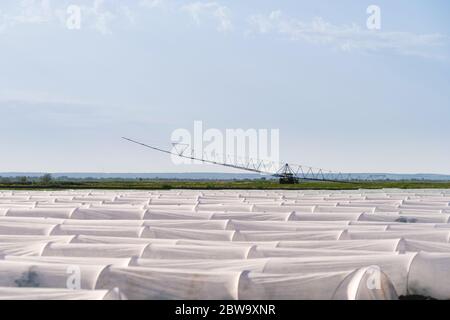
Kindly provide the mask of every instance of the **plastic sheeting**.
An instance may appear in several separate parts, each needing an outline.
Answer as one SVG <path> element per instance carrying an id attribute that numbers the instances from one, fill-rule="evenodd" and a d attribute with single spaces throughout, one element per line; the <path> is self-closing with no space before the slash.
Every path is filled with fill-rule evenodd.
<path id="1" fill-rule="evenodd" d="M 84 275 L 80 277 L 80 289 L 84 289 L 91 290 L 95 289 L 98 277 L 107 265 L 86 265 L 80 264 L 75 266 L 71 265 L 48 263 L 42 263 L 7 261 L 5 260 L 0 262 L 0 286 L 5 287 L 30 288 L 61 288 L 67 289 L 70 279 L 67 272 L 75 269 Z"/>
<path id="2" fill-rule="evenodd" d="M 29 288 L 26 290 L 8 287 L 0 287 L 0 300 L 122 300 L 123 297 L 118 290 L 73 290 L 65 289 Z"/>
<path id="3" fill-rule="evenodd" d="M 118 287 L 125 295 L 129 299 L 156 299 L 160 300 L 173 299 L 191 299 L 234 300 L 238 298 L 238 285 L 242 272 L 218 272 L 182 271 L 166 269 L 156 269 L 137 267 L 120 268 L 116 267 L 110 267 L 100 276 L 97 287 L 101 289 L 107 289 Z"/>
<path id="4" fill-rule="evenodd" d="M 317 272 L 328 272 L 348 270 L 373 265 L 379 266 L 392 282 L 398 294 L 405 296 L 408 292 L 407 278 L 410 264 L 416 254 L 406 254 L 404 255 L 378 255 L 368 256 L 362 255 L 358 256 L 322 257 L 295 258 L 285 259 L 269 259 L 263 270 L 264 273 L 294 273 Z"/>
<path id="5" fill-rule="evenodd" d="M 4 260 L 20 262 L 34 263 L 49 264 L 59 264 L 75 266 L 82 264 L 85 265 L 112 265 L 122 267 L 126 267 L 132 264 L 132 258 L 110 258 L 100 257 L 102 258 L 94 257 L 79 257 L 45 256 L 7 256 L 9 255 L 3 257 Z"/>
<path id="6" fill-rule="evenodd" d="M 399 295 L 417 294 L 442 299 L 450 299 L 450 229 L 450 190 L 392 190 L 318 191 L 293 190 L 289 191 L 226 190 L 120 191 L 85 190 L 49 191 L 0 191 L 0 299 L 123 299 L 395 299 Z M 79 290 L 67 290 L 72 270 L 79 270 L 81 275 Z"/>
<path id="7" fill-rule="evenodd" d="M 397 294 L 389 279 L 384 273 L 380 273 L 380 278 L 377 283 L 372 287 L 370 286 L 373 273 L 369 268 L 364 268 L 352 271 L 296 274 L 272 274 L 251 272 L 241 280 L 239 288 L 239 299 L 269 300 L 267 299 L 286 300 L 299 299 L 308 300 L 373 300 L 396 299 Z M 327 286 L 322 285 L 327 282 Z"/>

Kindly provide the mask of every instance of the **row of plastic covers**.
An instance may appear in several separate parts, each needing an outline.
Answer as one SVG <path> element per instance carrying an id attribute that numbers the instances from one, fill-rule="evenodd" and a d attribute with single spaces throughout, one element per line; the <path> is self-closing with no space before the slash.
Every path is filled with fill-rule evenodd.
<path id="1" fill-rule="evenodd" d="M 62 235 L 86 235 L 127 238 L 154 239 L 185 239 L 211 241 L 226 241 L 230 242 L 249 241 L 292 241 L 315 240 L 376 240 L 402 238 L 413 240 L 422 240 L 448 244 L 450 236 L 450 228 L 422 228 L 414 227 L 410 228 L 394 227 L 383 228 L 378 225 L 374 228 L 365 228 L 361 226 L 334 227 L 310 226 L 296 230 L 288 229 L 236 230 L 228 230 L 160 227 L 147 226 L 143 227 L 111 225 L 95 225 L 53 224 L 28 222 L 0 223 L 0 236 L 15 235 L 55 236 Z"/>
<path id="2" fill-rule="evenodd" d="M 396 298 L 398 294 L 431 295 L 436 298 L 448 299 L 450 292 L 450 281 L 448 276 L 449 254 L 417 253 L 398 255 L 351 256 L 329 257 L 283 258 L 214 261 L 206 260 L 135 259 L 130 263 L 98 258 L 92 262 L 83 257 L 76 259 L 69 259 L 61 257 L 52 259 L 40 259 L 36 257 L 7 257 L 0 264 L 0 287 L 21 288 L 26 287 L 56 289 L 66 289 L 68 285 L 68 271 L 76 267 L 81 275 L 78 289 L 110 291 L 119 288 L 122 297 L 130 299 L 330 299 L 338 298 L 357 299 L 357 294 L 349 295 L 348 282 L 353 282 L 364 296 L 378 298 Z"/>
<path id="3" fill-rule="evenodd" d="M 157 203 L 149 205 L 125 204 L 121 202 L 117 202 L 106 204 L 99 202 L 78 203 L 74 202 L 22 202 L 18 203 L 10 201 L 4 202 L 0 201 L 0 211 L 2 215 L 20 216 L 25 215 L 34 215 L 40 217 L 47 215 L 62 218 L 84 218 L 85 216 L 89 219 L 96 215 L 109 214 L 106 216 L 114 218 L 114 211 L 121 210 L 125 211 L 129 219 L 144 219 L 147 215 L 151 215 L 153 211 L 170 211 L 183 209 L 188 212 L 201 212 L 212 215 L 217 212 L 224 212 L 261 213 L 265 212 L 274 213 L 338 213 L 355 214 L 368 213 L 391 214 L 395 213 L 400 214 L 446 214 L 450 213 L 450 209 L 447 202 L 439 205 L 432 204 L 410 205 L 394 205 L 383 203 L 333 203 L 315 204 L 308 202 L 301 202 L 289 204 L 285 203 L 237 203 L 215 204 L 201 204 L 197 202 L 190 204 L 176 202 L 175 200 L 167 200 L 166 203 Z"/>
<path id="4" fill-rule="evenodd" d="M 395 299 L 399 296 L 420 295 L 441 299 L 450 299 L 450 225 L 450 190 L 278 191 L 208 191 L 186 190 L 160 191 L 68 191 L 37 192 L 0 191 L 0 298 L 5 299 Z"/>

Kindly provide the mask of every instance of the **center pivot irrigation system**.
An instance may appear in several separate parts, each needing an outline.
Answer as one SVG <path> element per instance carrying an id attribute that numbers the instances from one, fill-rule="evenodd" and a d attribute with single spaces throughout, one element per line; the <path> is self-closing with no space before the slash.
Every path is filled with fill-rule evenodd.
<path id="1" fill-rule="evenodd" d="M 123 139 L 150 149 L 182 158 L 198 161 L 208 164 L 212 164 L 267 175 L 279 178 L 280 183 L 285 184 L 296 184 L 303 180 L 310 181 L 346 182 L 357 180 L 352 175 L 306 166 L 286 163 L 277 165 L 274 162 L 261 160 L 255 161 L 251 159 L 247 159 L 244 161 L 239 161 L 234 157 L 226 156 L 222 161 L 208 158 L 205 154 L 201 157 L 195 156 L 195 151 L 191 150 L 187 152 L 189 146 L 184 144 L 176 143 L 172 143 L 174 150 L 167 150 L 154 146 L 149 145 L 126 137 L 121 137 Z M 176 149 L 181 145 L 182 149 Z"/>

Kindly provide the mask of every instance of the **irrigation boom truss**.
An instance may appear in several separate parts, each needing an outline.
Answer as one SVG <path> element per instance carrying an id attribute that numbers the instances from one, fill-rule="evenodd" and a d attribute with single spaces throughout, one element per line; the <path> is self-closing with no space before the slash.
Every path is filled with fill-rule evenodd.
<path id="1" fill-rule="evenodd" d="M 226 157 L 227 160 L 217 161 L 214 159 L 209 159 L 203 155 L 200 157 L 196 156 L 194 150 L 188 155 L 186 152 L 187 147 L 178 152 L 175 146 L 182 144 L 173 143 L 176 152 L 149 145 L 126 137 L 121 138 L 125 140 L 159 152 L 182 158 L 198 161 L 209 164 L 217 165 L 272 176 L 280 179 L 280 183 L 291 184 L 297 183 L 301 180 L 338 182 L 349 182 L 355 179 L 349 174 L 338 173 L 328 170 L 306 166 L 285 163 L 280 165 L 273 162 L 260 160 L 256 161 L 248 158 L 246 161 L 240 162 L 234 158 L 230 161 L 230 157 Z"/>

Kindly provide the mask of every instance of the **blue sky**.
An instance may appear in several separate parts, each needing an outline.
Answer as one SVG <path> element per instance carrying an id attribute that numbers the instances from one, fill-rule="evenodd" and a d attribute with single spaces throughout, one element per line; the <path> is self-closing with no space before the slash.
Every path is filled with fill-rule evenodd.
<path id="1" fill-rule="evenodd" d="M 446 1 L 355 1 L 297 1 L 253 0 L 243 1 L 111 0 L 13 1 L 8 0 L 0 2 L 0 131 L 1 143 L 0 172 L 10 171 L 83 172 L 89 171 L 136 172 L 224 171 L 220 168 L 204 166 L 176 166 L 164 155 L 145 150 L 121 140 L 122 135 L 161 145 L 169 142 L 171 132 L 178 128 L 192 129 L 194 120 L 202 120 L 206 128 L 280 128 L 280 158 L 286 161 L 351 172 L 450 173 L 450 18 L 450 3 Z M 65 27 L 66 7 L 73 3 L 82 9 L 81 30 L 70 30 Z M 381 8 L 381 30 L 366 30 L 367 7 L 374 4 Z"/>

